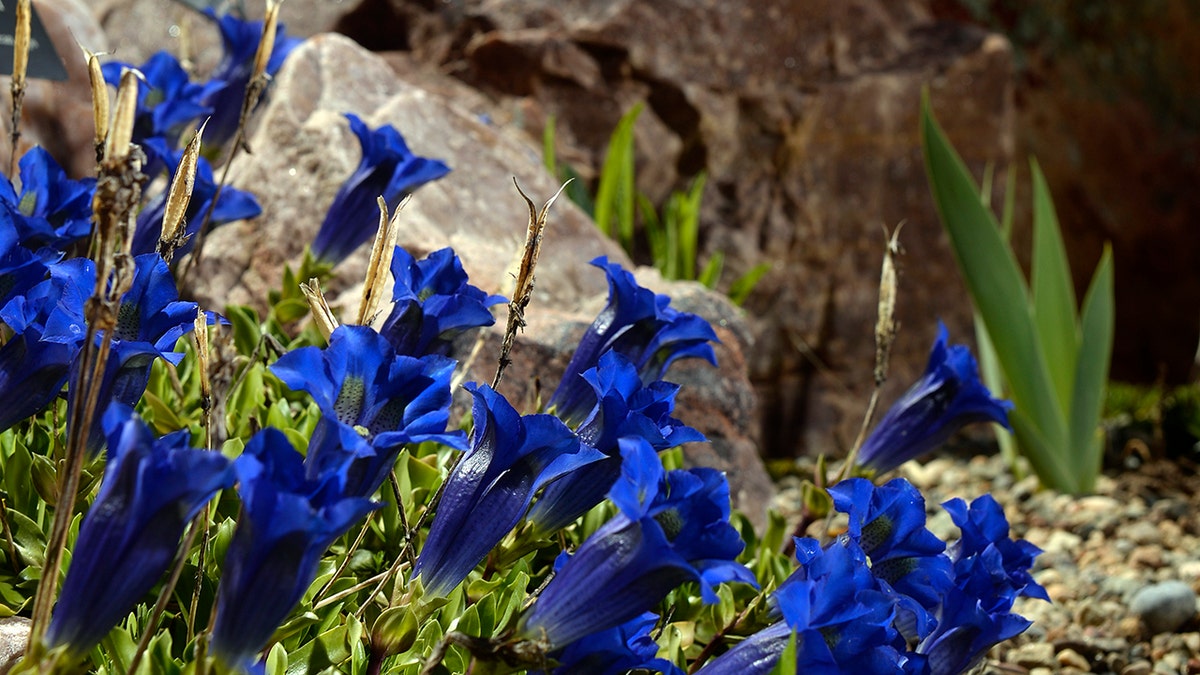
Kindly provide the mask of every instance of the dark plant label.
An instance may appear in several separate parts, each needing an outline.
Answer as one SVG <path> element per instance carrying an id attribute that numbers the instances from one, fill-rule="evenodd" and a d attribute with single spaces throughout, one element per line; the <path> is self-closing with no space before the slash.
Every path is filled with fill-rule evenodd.
<path id="1" fill-rule="evenodd" d="M 27 78 L 61 81 L 66 80 L 68 76 L 64 63 L 52 43 L 36 9 L 31 5 L 30 45 L 27 72 Z M 16 0 L 0 0 L 0 74 L 11 76 L 13 65 L 16 19 Z"/>
<path id="2" fill-rule="evenodd" d="M 219 15 L 224 12 L 218 11 L 224 6 L 230 4 L 228 0 L 176 0 L 176 2 L 203 14 L 206 10 L 211 9 Z"/>

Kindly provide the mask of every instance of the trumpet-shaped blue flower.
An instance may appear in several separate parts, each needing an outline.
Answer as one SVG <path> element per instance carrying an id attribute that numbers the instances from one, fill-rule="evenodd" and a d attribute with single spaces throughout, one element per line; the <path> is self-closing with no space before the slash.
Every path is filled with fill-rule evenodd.
<path id="1" fill-rule="evenodd" d="M 551 671 L 551 675 L 621 675 L 632 670 L 650 670 L 668 675 L 683 675 L 683 671 L 665 659 L 657 658 L 658 645 L 649 634 L 659 618 L 653 613 L 647 612 L 619 626 L 589 635 L 550 655 L 559 664 Z M 545 675 L 540 670 L 533 675 Z"/>
<path id="2" fill-rule="evenodd" d="M 59 253 L 45 249 L 37 255 L 20 244 L 12 213 L 6 209 L 0 209 L 0 308 L 15 297 L 24 293 L 45 279 L 48 269 L 47 265 L 53 262 L 59 257 Z"/>
<path id="3" fill-rule="evenodd" d="M 849 514 L 849 529 L 846 535 L 861 547 L 870 561 L 872 574 L 882 582 L 885 589 L 896 594 L 899 627 L 907 638 L 924 638 L 936 622 L 933 615 L 943 595 L 954 582 L 950 559 L 943 555 L 946 544 L 925 527 L 926 519 L 924 499 L 914 486 L 900 478 L 878 487 L 865 479 L 853 478 L 829 488 L 836 510 Z"/>
<path id="4" fill-rule="evenodd" d="M 229 667 L 246 667 L 265 646 L 273 633 L 301 599 L 315 577 L 318 562 L 330 544 L 379 505 L 364 497 L 345 496 L 335 473 L 315 480 L 306 479 L 303 459 L 280 431 L 268 427 L 254 436 L 234 464 L 243 508 L 228 550 L 217 595 L 216 613 L 210 652 Z"/>
<path id="5" fill-rule="evenodd" d="M 950 675 L 967 671 L 975 666 L 991 647 L 1024 631 L 1032 623 L 1011 611 L 1015 598 L 1024 596 L 1050 600 L 1045 590 L 1034 581 L 1028 571 L 1040 549 L 1024 540 L 1012 540 L 1002 509 L 990 495 L 983 495 L 972 502 L 969 508 L 963 500 L 955 499 L 943 504 L 960 530 L 962 537 L 950 547 L 949 555 L 953 560 L 955 576 L 953 587 L 946 593 L 939 612 L 937 629 L 919 645 L 918 651 L 928 657 L 931 675 Z"/>
<path id="6" fill-rule="evenodd" d="M 1025 630 L 1031 622 L 1011 612 L 1016 596 L 1047 597 L 1027 572 L 1039 550 L 1027 542 L 1011 540 L 1002 510 L 988 494 L 968 506 L 959 499 L 943 504 L 963 534 L 947 551 L 924 527 L 924 505 L 917 491 L 900 479 L 878 488 L 859 478 L 831 487 L 836 508 L 850 515 L 848 532 L 824 548 L 814 539 L 797 539 L 798 568 L 771 598 L 783 619 L 753 635 L 702 669 L 704 675 L 768 673 L 776 664 L 793 631 L 797 636 L 797 664 L 802 672 L 857 673 L 913 673 L 919 675 L 954 675 L 969 671 L 992 646 Z"/>
<path id="7" fill-rule="evenodd" d="M 99 493 L 83 521 L 63 586 L 46 635 L 49 647 L 67 646 L 71 654 L 84 655 L 141 601 L 167 569 L 176 552 L 186 524 L 218 490 L 232 486 L 235 477 L 229 461 L 219 453 L 190 448 L 187 430 L 157 439 L 128 406 L 113 405 L 103 418 L 109 439 L 109 456 Z"/>
<path id="8" fill-rule="evenodd" d="M 170 160 L 164 152 L 172 150 L 178 146 L 184 132 L 193 129 L 198 122 L 213 112 L 212 107 L 204 103 L 205 99 L 224 87 L 226 83 L 215 81 L 202 84 L 191 81 L 189 75 L 177 58 L 167 51 L 160 51 L 151 56 L 140 66 L 114 61 L 102 65 L 102 72 L 107 83 L 115 87 L 119 85 L 122 72 L 126 69 L 135 69 L 142 73 L 143 79 L 139 85 L 132 140 L 141 146 L 146 155 L 144 170 L 151 177 L 170 167 Z M 161 142 L 148 142 L 155 139 Z"/>
<path id="9" fill-rule="evenodd" d="M 717 602 L 714 584 L 730 581 L 754 582 L 751 572 L 734 560 L 744 546 L 737 532 L 728 521 L 730 512 L 728 485 L 722 473 L 703 468 L 665 473 L 656 452 L 642 439 L 621 440 L 624 461 L 621 478 L 608 494 L 620 511 L 581 545 L 519 621 L 517 637 L 538 642 L 553 651 L 588 635 L 623 624 L 645 612 L 680 584 L 690 581 L 698 582 L 704 602 Z"/>
<path id="10" fill-rule="evenodd" d="M 486 385 L 468 386 L 475 399 L 473 410 L 474 429 L 471 446 L 448 476 L 430 531 L 415 568 L 429 595 L 444 595 L 452 591 L 524 515 L 535 493 L 548 482 L 583 465 L 603 458 L 602 453 L 580 443 L 578 437 L 557 418 L 543 413 L 521 417 L 502 396 Z"/>
<path id="11" fill-rule="evenodd" d="M 644 384 L 648 385 L 661 379 L 671 363 L 680 358 L 700 357 L 715 365 L 716 361 L 710 342 L 719 341 L 707 321 L 697 315 L 678 311 L 669 306 L 670 298 L 641 287 L 630 272 L 601 256 L 591 262 L 606 272 L 609 288 L 608 303 L 585 333 L 549 402 L 548 408 L 573 427 L 589 415 L 596 401 L 596 394 L 579 375 L 598 365 L 599 357 L 611 350 L 620 353 L 635 365 Z"/>
<path id="12" fill-rule="evenodd" d="M 310 250 L 317 260 L 333 265 L 343 260 L 372 237 L 378 227 L 379 215 L 378 198 L 382 195 L 390 211 L 397 209 L 402 198 L 427 182 L 444 177 L 451 170 L 443 161 L 418 156 L 411 152 L 399 131 L 389 125 L 372 130 L 354 114 L 346 114 L 348 121 L 361 146 L 362 153 L 359 165 L 337 192 Z"/>
<path id="13" fill-rule="evenodd" d="M 21 189 L 19 196 L 8 178 L 0 179 L 0 206 L 8 215 L 22 245 L 33 252 L 45 247 L 61 252 L 73 243 L 87 236 L 91 230 L 92 200 L 96 179 L 71 180 L 47 151 L 40 147 L 35 147 L 24 153 L 19 162 Z"/>
<path id="14" fill-rule="evenodd" d="M 66 383 L 73 362 L 85 337 L 84 303 L 94 287 L 94 266 L 89 259 L 74 259 L 51 265 L 49 277 L 24 293 L 13 298 L 0 309 L 0 319 L 14 334 L 0 349 L 0 432 L 40 411 L 57 397 Z"/>
<path id="15" fill-rule="evenodd" d="M 506 301 L 501 295 L 490 295 L 470 284 L 459 259 L 450 248 L 441 249 L 418 261 L 401 247 L 396 246 L 391 267 L 394 280 L 393 306 L 379 331 L 394 347 L 398 353 L 419 356 L 432 353 L 449 355 L 454 339 L 467 330 L 494 324 L 494 318 L 488 307 Z"/>
<path id="16" fill-rule="evenodd" d="M 385 339 L 367 326 L 340 325 L 333 333 L 327 348 L 306 347 L 286 353 L 270 369 L 290 388 L 310 393 L 323 414 L 314 430 L 306 463 L 311 481 L 332 472 L 340 472 L 343 492 L 349 496 L 370 496 L 382 484 L 404 445 L 433 441 L 462 449 L 466 443 L 461 431 L 446 431 L 451 395 L 449 383 L 456 362 L 436 355 L 419 358 L 396 354 Z"/>
<path id="17" fill-rule="evenodd" d="M 657 451 L 687 442 L 704 441 L 704 435 L 671 417 L 678 386 L 660 381 L 644 386 L 635 366 L 619 352 L 609 351 L 600 358 L 598 366 L 582 374 L 581 378 L 591 386 L 598 400 L 589 417 L 576 430 L 582 441 L 606 454 L 605 459 L 579 468 L 548 485 L 530 511 L 528 518 L 542 533 L 550 533 L 568 525 L 603 500 L 608 491 L 620 476 L 622 459 L 618 442 L 620 438 L 643 438 Z"/>
<path id="18" fill-rule="evenodd" d="M 211 165 L 205 158 L 199 157 L 192 192 L 185 215 L 185 230 L 189 240 L 178 250 L 176 255 L 184 255 L 190 251 L 194 243 L 194 238 L 208 213 L 213 198 L 218 197 L 208 225 L 210 229 L 233 221 L 257 217 L 263 210 L 253 194 L 227 186 L 221 189 L 218 196 Z M 161 233 L 169 187 L 150 199 L 138 214 L 132 248 L 134 254 L 154 253 Z M 183 151 L 169 151 L 164 155 L 170 175 L 173 179 L 181 159 Z"/>
<path id="19" fill-rule="evenodd" d="M 995 399 L 979 379 L 977 364 L 965 345 L 948 345 L 948 332 L 941 322 L 925 373 L 887 412 L 864 443 L 858 456 L 858 465 L 881 474 L 940 446 L 962 427 L 970 423 L 991 421 L 1008 427 L 1008 412 L 1012 407 L 1011 402 Z"/>
<path id="20" fill-rule="evenodd" d="M 210 8 L 206 13 L 208 17 L 216 22 L 221 34 L 224 51 L 223 57 L 211 76 L 212 83 L 219 84 L 206 92 L 202 102 L 213 110 L 206 129 L 206 138 L 215 145 L 222 145 L 236 134 L 245 93 L 253 72 L 253 61 L 263 33 L 263 21 L 244 21 L 228 14 L 217 17 Z M 301 38 L 287 35 L 284 23 L 278 23 L 273 49 L 265 70 L 267 75 L 273 77 L 279 70 L 290 53 L 302 42 Z"/>
<path id="21" fill-rule="evenodd" d="M 914 672 L 915 664 L 903 656 L 904 640 L 893 627 L 894 604 L 870 571 L 865 554 L 853 539 L 843 539 L 823 549 L 816 540 L 798 538 L 796 548 L 800 566 L 771 597 L 781 620 L 754 634 L 700 670 L 705 675 L 766 675 L 776 666 L 793 633 L 796 637 L 797 664 L 802 666 L 801 672 L 883 674 Z"/>
<path id="22" fill-rule="evenodd" d="M 161 256 L 152 253 L 135 257 L 134 277 L 131 286 L 120 298 L 110 351 L 98 398 L 101 409 L 113 401 L 132 407 L 140 400 L 149 381 L 151 367 L 155 359 L 161 358 L 176 366 L 184 355 L 173 350 L 178 339 L 193 330 L 197 311 L 196 303 L 179 300 L 174 278 Z M 89 436 L 89 450 L 96 453 L 102 445 L 103 435 L 97 419 Z M 72 390 L 68 399 L 69 407 L 76 404 L 76 393 Z M 77 381 L 78 362 L 73 367 L 72 382 Z"/>

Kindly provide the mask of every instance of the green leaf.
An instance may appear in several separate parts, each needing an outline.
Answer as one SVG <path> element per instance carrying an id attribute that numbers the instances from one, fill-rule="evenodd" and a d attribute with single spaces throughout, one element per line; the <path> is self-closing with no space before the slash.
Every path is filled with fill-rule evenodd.
<path id="1" fill-rule="evenodd" d="M 1051 455 L 1034 461 L 1035 467 L 1059 463 L 1067 444 L 1066 422 L 1057 405 L 1031 312 L 1029 292 L 1014 256 L 1002 237 L 999 227 L 991 213 L 980 201 L 979 192 L 965 166 L 948 142 L 931 114 L 927 92 L 922 100 L 921 137 L 933 196 L 965 282 L 993 340 L 1000 363 L 1011 387 L 1017 408 L 1029 416 L 1027 421 L 1044 442 L 1037 449 L 1025 447 L 1026 452 L 1043 452 L 1050 448 Z M 1061 476 L 1062 470 L 1053 473 Z"/>
<path id="2" fill-rule="evenodd" d="M 175 408 L 168 404 L 159 397 L 147 390 L 140 401 L 147 407 L 152 414 L 153 428 L 159 435 L 182 429 L 186 424 L 179 418 Z"/>
<path id="3" fill-rule="evenodd" d="M 32 457 L 23 442 L 15 441 L 13 447 L 12 454 L 6 459 L 4 467 L 4 481 L 9 501 L 8 506 L 10 510 L 17 510 L 29 515 L 36 511 L 36 501 L 32 499 L 33 491 L 29 477 L 32 464 Z"/>
<path id="4" fill-rule="evenodd" d="M 340 664 L 347 660 L 351 653 L 348 642 L 348 626 L 342 625 L 321 634 L 288 655 L 288 662 L 285 674 L 290 675 L 306 675 L 310 673 L 317 673 Z"/>
<path id="5" fill-rule="evenodd" d="M 724 260 L 723 252 L 717 251 L 710 258 L 708 262 L 697 279 L 701 284 L 710 289 L 715 288 L 722 272 Z M 762 263 L 768 266 L 765 268 L 769 270 L 769 264 Z"/>
<path id="6" fill-rule="evenodd" d="M 36 522 L 18 511 L 9 510 L 8 514 L 17 551 L 22 558 L 33 567 L 41 568 L 45 561 L 46 535 Z"/>
<path id="7" fill-rule="evenodd" d="M 689 280 L 696 279 L 695 267 L 697 258 L 700 211 L 700 206 L 706 181 L 706 174 L 701 172 L 693 180 L 687 192 L 681 195 L 678 201 L 677 216 L 677 225 L 679 229 L 679 252 L 682 278 Z"/>
<path id="8" fill-rule="evenodd" d="M 543 150 L 543 163 L 548 172 L 557 179 L 558 175 L 556 155 L 556 118 L 553 114 L 548 117 L 542 136 Z"/>
<path id="9" fill-rule="evenodd" d="M 235 346 L 239 354 L 248 356 L 253 353 L 261 338 L 260 321 L 258 315 L 252 308 L 238 305 L 228 305 L 225 310 L 226 317 L 231 323 Z"/>
<path id="10" fill-rule="evenodd" d="M 1114 303 L 1114 271 L 1110 246 L 1106 246 L 1085 297 L 1081 318 L 1082 337 L 1074 383 L 1074 394 L 1070 416 L 1071 456 L 1073 467 L 1081 482 L 1078 487 L 1082 493 L 1094 490 L 1094 481 L 1100 470 L 1102 459 L 1102 446 L 1098 431 L 1111 357 L 1115 322 Z"/>
<path id="11" fill-rule="evenodd" d="M 268 675 L 285 675 L 289 661 L 287 651 L 281 643 L 276 643 L 269 651 L 266 661 L 266 671 Z"/>
<path id="12" fill-rule="evenodd" d="M 742 305 L 752 292 L 764 275 L 773 268 L 770 262 L 763 262 L 756 265 L 745 274 L 733 282 L 728 295 L 733 303 L 737 305 Z"/>
<path id="13" fill-rule="evenodd" d="M 1033 161 L 1031 165 L 1033 185 L 1033 216 L 1034 238 L 1030 281 L 1036 325 L 1041 348 L 1062 416 L 1066 417 L 1070 408 L 1079 340 L 1076 319 L 1077 305 L 1067 257 L 1054 208 L 1045 179 L 1037 163 Z"/>
<path id="14" fill-rule="evenodd" d="M 601 171 L 595 206 L 595 220 L 601 231 L 611 238 L 616 238 L 628 252 L 633 248 L 633 218 L 636 195 L 634 185 L 634 171 L 633 126 L 644 105 L 638 102 L 619 121 L 610 139 Z"/>
<path id="15" fill-rule="evenodd" d="M 287 324 L 302 319 L 309 313 L 310 309 L 308 302 L 305 298 L 287 298 L 282 300 L 273 307 L 273 315 L 281 324 Z"/>

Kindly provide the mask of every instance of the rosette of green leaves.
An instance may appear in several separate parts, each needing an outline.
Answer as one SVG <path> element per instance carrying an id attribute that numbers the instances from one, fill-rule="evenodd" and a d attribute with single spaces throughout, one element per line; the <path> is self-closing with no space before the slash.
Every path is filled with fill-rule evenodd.
<path id="1" fill-rule="evenodd" d="M 1113 269 L 1110 247 L 1106 245 L 1081 306 L 1077 305 L 1070 270 L 1049 191 L 1036 162 L 1032 164 L 1033 194 L 1033 246 L 1030 278 L 1027 282 L 991 211 L 987 208 L 972 177 L 934 119 L 926 94 L 922 101 L 921 138 L 932 192 L 959 267 L 992 346 L 1015 407 L 1009 417 L 1019 448 L 1045 486 L 1077 495 L 1091 491 L 1101 467 L 1102 447 L 1098 427 L 1108 374 L 1114 327 Z"/>

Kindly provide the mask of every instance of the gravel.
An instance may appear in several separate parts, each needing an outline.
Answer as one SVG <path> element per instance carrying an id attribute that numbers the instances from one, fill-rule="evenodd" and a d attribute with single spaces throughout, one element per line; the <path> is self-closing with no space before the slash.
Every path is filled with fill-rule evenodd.
<path id="1" fill-rule="evenodd" d="M 1014 536 L 1024 538 L 1043 549 L 1034 566 L 1034 578 L 1045 587 L 1053 602 L 1019 599 L 1014 610 L 1035 622 L 1025 633 L 993 649 L 979 673 L 995 675 L 1105 673 L 1124 675 L 1200 675 L 1200 618 L 1197 614 L 1197 594 L 1200 590 L 1200 481 L 1194 464 L 1166 461 L 1152 462 L 1133 472 L 1101 476 L 1093 495 L 1074 497 L 1040 489 L 1034 476 L 1015 480 L 1000 457 L 977 457 L 970 459 L 935 458 L 921 465 L 912 461 L 896 471 L 919 487 L 926 496 L 930 530 L 944 538 L 953 538 L 958 532 L 939 504 L 955 496 L 969 501 L 988 491 L 1003 505 Z M 774 507 L 794 522 L 798 513 L 799 479 L 791 476 L 782 479 Z M 812 461 L 799 459 L 799 475 L 811 475 Z"/>

